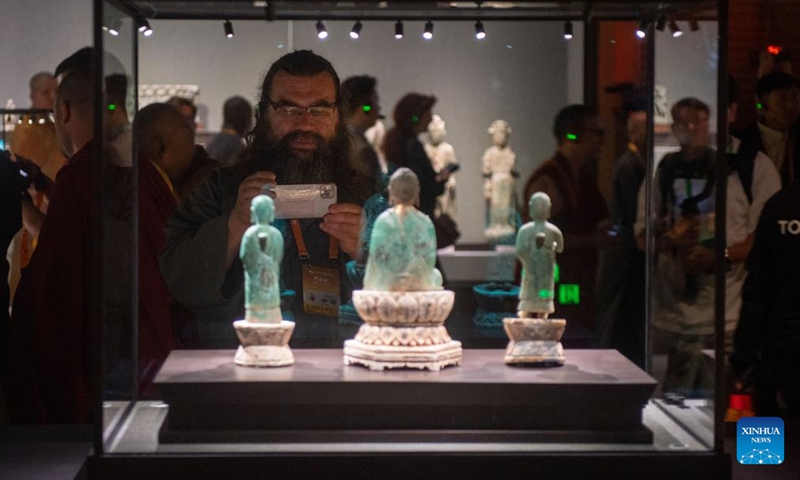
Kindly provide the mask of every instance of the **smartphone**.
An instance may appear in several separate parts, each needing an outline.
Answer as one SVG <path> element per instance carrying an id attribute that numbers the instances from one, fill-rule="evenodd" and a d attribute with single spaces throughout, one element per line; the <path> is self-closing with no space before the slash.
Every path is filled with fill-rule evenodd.
<path id="1" fill-rule="evenodd" d="M 264 193 L 271 192 L 274 203 L 276 219 L 289 219 L 320 218 L 327 214 L 329 207 L 337 202 L 337 186 L 332 183 L 320 184 L 277 185 L 266 188 Z"/>

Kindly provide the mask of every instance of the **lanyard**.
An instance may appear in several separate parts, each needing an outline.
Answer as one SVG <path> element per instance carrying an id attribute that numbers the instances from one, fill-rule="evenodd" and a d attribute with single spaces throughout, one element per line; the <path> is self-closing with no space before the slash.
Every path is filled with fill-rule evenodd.
<path id="1" fill-rule="evenodd" d="M 309 254 L 302 233 L 299 220 L 295 219 L 291 219 L 290 224 L 293 232 L 293 236 L 297 247 L 299 259 L 303 262 L 309 261 Z M 338 251 L 339 243 L 337 238 L 333 236 L 329 236 L 329 243 L 328 258 L 333 264 L 338 258 Z"/>

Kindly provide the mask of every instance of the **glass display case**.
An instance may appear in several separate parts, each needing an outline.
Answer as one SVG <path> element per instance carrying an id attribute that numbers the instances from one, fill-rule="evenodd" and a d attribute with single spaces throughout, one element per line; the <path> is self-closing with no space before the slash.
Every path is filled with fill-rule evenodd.
<path id="1" fill-rule="evenodd" d="M 214 478 L 232 470 L 318 477 L 335 468 L 384 472 L 418 470 L 518 474 L 532 470 L 561 475 L 623 476 L 638 467 L 657 477 L 730 475 L 730 460 L 723 452 L 726 399 L 726 304 L 727 158 L 713 155 L 727 146 L 726 22 L 728 1 L 446 2 L 177 1 L 94 0 L 96 110 L 96 192 L 94 244 L 99 261 L 93 284 L 94 379 L 95 435 L 89 478 L 140 478 L 144 476 Z M 184 193 L 178 180 L 173 208 L 152 210 L 150 160 L 134 149 L 136 130 L 110 128 L 109 117 L 131 121 L 141 106 L 174 95 L 189 99 L 196 143 L 203 144 L 223 125 L 222 103 L 237 94 L 264 109 L 274 102 L 261 96 L 261 83 L 270 65 L 286 53 L 309 48 L 330 61 L 341 79 L 364 74 L 376 77 L 383 122 L 388 130 L 400 122 L 395 105 L 409 91 L 432 96 L 460 167 L 454 175 L 448 213 L 461 234 L 455 244 L 439 249 L 437 265 L 456 301 L 444 325 L 463 350 L 459 364 L 440 369 L 391 369 L 376 371 L 343 362 L 343 342 L 356 337 L 363 320 L 345 305 L 360 279 L 350 274 L 338 316 L 305 314 L 303 291 L 282 291 L 282 316 L 296 321 L 290 344 L 296 363 L 282 368 L 247 368 L 233 363 L 239 341 L 231 322 L 243 318 L 242 285 L 213 285 L 223 302 L 206 295 L 178 316 L 173 309 L 160 319 L 153 302 L 201 297 L 191 281 L 220 277 L 213 248 L 177 267 L 165 266 L 164 249 L 174 237 L 153 240 L 172 211 L 192 204 L 206 186 Z M 503 362 L 509 340 L 502 319 L 516 316 L 520 276 L 513 238 L 486 237 L 496 199 L 491 189 L 510 191 L 512 230 L 529 221 L 527 195 L 536 190 L 552 191 L 553 221 L 564 233 L 565 250 L 557 259 L 552 318 L 565 319 L 563 366 L 511 366 Z M 485 166 L 498 121 L 502 120 L 514 163 L 503 186 Z M 699 235 L 687 237 L 703 252 L 703 265 L 694 269 L 663 240 L 690 219 L 699 225 Z M 687 176 L 676 175 L 675 160 L 690 142 L 703 166 Z M 340 254 L 340 272 L 357 271 L 356 259 Z M 289 254 L 297 254 L 291 233 L 281 225 Z M 220 204 L 222 232 L 233 203 Z M 431 134 L 421 133 L 418 141 L 434 145 Z"/>

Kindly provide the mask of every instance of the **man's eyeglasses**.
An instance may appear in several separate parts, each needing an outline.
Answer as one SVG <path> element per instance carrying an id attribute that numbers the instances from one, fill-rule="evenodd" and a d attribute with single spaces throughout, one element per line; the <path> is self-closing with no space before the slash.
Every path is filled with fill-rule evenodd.
<path id="1" fill-rule="evenodd" d="M 297 106 L 274 102 L 268 99 L 266 100 L 275 111 L 278 116 L 282 118 L 298 118 L 306 111 L 314 118 L 323 118 L 330 117 L 336 108 L 336 105 L 331 104 L 313 105 L 315 106 L 303 107 Z"/>

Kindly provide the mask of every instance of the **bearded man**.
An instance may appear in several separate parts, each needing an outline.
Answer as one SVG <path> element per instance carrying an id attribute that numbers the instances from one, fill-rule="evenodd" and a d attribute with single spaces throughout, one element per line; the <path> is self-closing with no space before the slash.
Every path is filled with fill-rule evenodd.
<path id="1" fill-rule="evenodd" d="M 272 65 L 263 82 L 256 114 L 256 127 L 248 136 L 248 147 L 238 164 L 213 172 L 206 180 L 170 217 L 166 226 L 167 247 L 160 257 L 161 270 L 174 297 L 204 319 L 234 320 L 243 314 L 243 270 L 238 254 L 243 234 L 250 225 L 250 202 L 268 185 L 333 183 L 337 185 L 338 200 L 322 219 L 281 220 L 274 223 L 284 236 L 284 254 L 281 267 L 282 288 L 294 290 L 303 301 L 294 301 L 293 310 L 297 318 L 301 311 L 313 312 L 309 302 L 320 297 L 309 294 L 308 266 L 317 266 L 328 270 L 329 280 L 340 283 L 339 300 L 345 300 L 349 293 L 345 287 L 344 264 L 355 257 L 358 251 L 362 204 L 373 192 L 373 181 L 352 169 L 346 126 L 340 115 L 339 77 L 330 62 L 310 51 L 302 50 L 284 55 Z"/>

